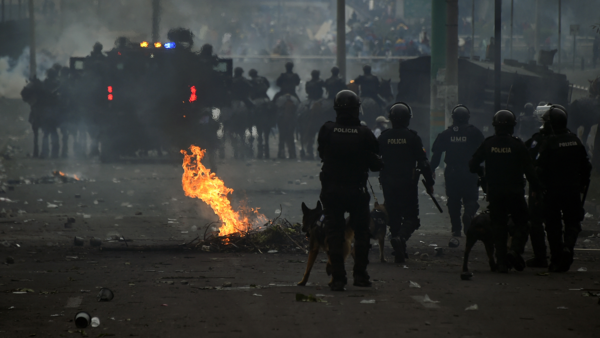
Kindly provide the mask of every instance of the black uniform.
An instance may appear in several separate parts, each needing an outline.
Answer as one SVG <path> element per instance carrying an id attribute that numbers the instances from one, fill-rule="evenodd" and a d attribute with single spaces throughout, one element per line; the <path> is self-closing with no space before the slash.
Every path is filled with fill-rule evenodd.
<path id="1" fill-rule="evenodd" d="M 296 93 L 296 88 L 300 83 L 300 77 L 295 73 L 291 72 L 287 72 L 281 74 L 276 81 L 277 86 L 279 86 L 280 90 L 273 99 L 275 102 L 280 96 L 285 94 L 289 94 L 295 96 L 300 102 L 300 99 Z"/>
<path id="2" fill-rule="evenodd" d="M 336 76 L 333 75 L 325 81 L 324 86 L 325 87 L 327 91 L 328 99 L 329 99 L 333 100 L 338 92 L 347 88 L 346 84 L 345 84 L 343 79 L 336 75 Z"/>
<path id="3" fill-rule="evenodd" d="M 250 82 L 252 86 L 251 94 L 250 96 L 252 100 L 258 99 L 261 98 L 269 98 L 267 94 L 267 92 L 270 87 L 270 83 L 267 78 L 266 78 L 262 76 L 256 76 L 252 78 L 251 78 Z"/>
<path id="4" fill-rule="evenodd" d="M 390 233 L 392 237 L 401 237 L 404 242 L 408 240 L 414 231 L 420 227 L 418 196 L 418 185 L 420 173 L 422 173 L 428 185 L 434 185 L 434 178 L 421 139 L 414 130 L 402 126 L 385 130 L 378 139 L 380 151 L 385 167 L 381 170 L 379 179 L 383 189 L 385 203 L 389 216 Z M 399 253 L 395 255 L 405 255 L 405 252 Z"/>
<path id="5" fill-rule="evenodd" d="M 232 80 L 231 89 L 232 99 L 242 101 L 248 109 L 254 108 L 254 104 L 249 100 L 252 90 L 252 85 L 249 80 L 242 76 L 235 76 Z"/>
<path id="6" fill-rule="evenodd" d="M 379 105 L 383 106 L 385 104 L 379 96 L 378 96 L 380 84 L 378 77 L 369 73 L 368 75 L 361 75 L 355 79 L 355 83 L 360 86 L 360 93 L 361 97 L 367 97 L 371 98 L 376 101 Z"/>
<path id="7" fill-rule="evenodd" d="M 563 271 L 567 271 L 573 259 L 573 251 L 578 235 L 581 230 L 582 208 L 580 194 L 583 188 L 589 184 L 591 168 L 584 146 L 576 135 L 566 130 L 547 137 L 540 149 L 539 156 L 536 163 L 539 176 L 547 189 L 544 204 L 544 216 L 551 256 L 551 263 L 558 264 L 560 259 L 568 259 Z M 563 227 L 562 222 L 564 222 L 564 238 L 563 235 Z"/>
<path id="8" fill-rule="evenodd" d="M 33 152 L 32 157 L 39 157 L 39 130 L 41 127 L 42 103 L 43 87 L 42 82 L 38 78 L 34 78 L 22 89 L 21 94 L 23 101 L 29 104 L 31 109 L 28 120 L 32 127 L 34 142 Z"/>
<path id="9" fill-rule="evenodd" d="M 305 85 L 305 90 L 308 95 L 308 99 L 311 100 L 319 100 L 323 98 L 323 89 L 325 84 L 323 80 L 318 78 L 319 79 L 312 79 L 308 81 Z"/>
<path id="10" fill-rule="evenodd" d="M 59 108 L 58 90 L 60 83 L 55 77 L 48 77 L 42 82 L 43 90 L 42 101 L 41 128 L 43 132 L 41 152 L 41 157 L 51 156 L 53 158 L 57 158 L 59 154 L 59 143 L 58 128 L 60 123 Z"/>
<path id="11" fill-rule="evenodd" d="M 487 193 L 496 251 L 496 258 L 499 266 L 506 266 L 508 227 L 508 218 L 510 214 L 515 226 L 512 235 L 511 249 L 519 255 L 523 253 L 527 238 L 527 231 L 528 213 L 527 206 L 524 196 L 525 181 L 523 175 L 527 178 L 534 191 L 540 191 L 541 186 L 534 172 L 533 164 L 527 149 L 520 139 L 509 134 L 505 133 L 488 137 L 476 151 L 469 164 L 471 172 L 481 174 L 482 169 L 479 165 L 485 161 L 485 176 L 487 183 Z"/>
<path id="12" fill-rule="evenodd" d="M 479 197 L 479 191 L 477 183 L 478 179 L 477 175 L 470 172 L 469 167 L 469 160 L 483 141 L 484 137 L 480 130 L 472 125 L 468 124 L 462 125 L 453 125 L 438 135 L 432 147 L 432 161 L 431 166 L 434 171 L 438 166 L 443 152 L 446 152 L 445 159 L 446 167 L 444 172 L 446 193 L 448 200 L 447 204 L 451 222 L 453 233 L 461 232 L 461 208 L 464 204 L 465 211 L 463 217 L 463 222 L 466 228 L 479 207 L 478 201 Z"/>
<path id="13" fill-rule="evenodd" d="M 325 222 L 330 256 L 332 260 L 332 270 L 333 279 L 345 281 L 346 276 L 342 254 L 343 250 L 345 222 L 344 213 L 348 211 L 354 229 L 355 237 L 355 255 L 354 274 L 365 272 L 368 264 L 368 252 L 370 247 L 369 220 L 369 206 L 370 196 L 367 190 L 366 185 L 369 170 L 378 172 L 381 168 L 381 162 L 377 155 L 379 151 L 379 146 L 373 134 L 367 127 L 361 126 L 358 118 L 339 114 L 335 122 L 328 122 L 323 125 L 318 134 L 318 151 L 323 163 L 320 175 L 321 185 L 321 191 L 320 198 L 324 208 Z M 334 258 L 342 262 L 333 262 Z"/>

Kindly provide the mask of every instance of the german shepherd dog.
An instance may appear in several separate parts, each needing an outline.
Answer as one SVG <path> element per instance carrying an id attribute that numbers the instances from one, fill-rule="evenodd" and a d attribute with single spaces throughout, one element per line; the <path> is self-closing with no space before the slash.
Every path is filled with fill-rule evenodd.
<path id="1" fill-rule="evenodd" d="M 321 202 L 319 200 L 315 209 L 308 208 L 305 203 L 302 203 L 303 220 L 302 221 L 302 231 L 305 232 L 309 240 L 309 252 L 306 269 L 302 280 L 296 285 L 305 286 L 307 282 L 311 271 L 318 254 L 321 249 L 326 252 L 328 251 L 326 231 L 324 224 L 324 215 Z M 373 211 L 371 212 L 370 229 L 372 238 L 379 240 L 380 252 L 380 261 L 385 262 L 383 254 L 384 241 L 387 229 L 387 213 L 384 205 L 379 205 L 376 201 Z M 346 219 L 345 238 L 343 253 L 344 261 L 351 253 L 353 256 L 352 245 L 354 237 L 354 232 L 350 224 L 349 219 Z M 331 263 L 328 256 L 328 261 L 326 267 L 327 274 L 331 275 Z"/>
<path id="2" fill-rule="evenodd" d="M 469 273 L 468 266 L 468 261 L 469 255 L 473 247 L 478 240 L 483 241 L 489 261 L 489 265 L 492 272 L 497 270 L 497 265 L 494 256 L 494 251 L 495 253 L 492 228 L 490 215 L 488 210 L 486 210 L 473 217 L 468 228 L 466 231 L 466 244 L 463 265 L 463 274 Z"/>

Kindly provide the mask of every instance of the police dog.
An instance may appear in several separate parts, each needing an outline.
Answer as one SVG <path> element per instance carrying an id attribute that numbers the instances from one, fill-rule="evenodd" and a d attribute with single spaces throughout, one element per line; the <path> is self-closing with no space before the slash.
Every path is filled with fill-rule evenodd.
<path id="1" fill-rule="evenodd" d="M 386 260 L 384 256 L 384 247 L 385 239 L 387 231 L 387 226 L 389 219 L 385 204 L 380 204 L 376 201 L 370 215 L 370 223 L 369 227 L 371 238 L 377 240 L 379 245 L 379 254 L 380 262 L 384 263 Z"/>
<path id="2" fill-rule="evenodd" d="M 468 267 L 468 257 L 473 247 L 478 240 L 483 241 L 489 261 L 489 265 L 492 272 L 497 270 L 497 265 L 494 256 L 494 242 L 490 215 L 488 210 L 486 210 L 473 217 L 468 228 L 466 231 L 466 244 L 462 271 L 464 276 L 470 277 Z"/>
<path id="3" fill-rule="evenodd" d="M 328 250 L 327 239 L 325 227 L 323 222 L 324 216 L 322 205 L 319 200 L 315 209 L 311 209 L 306 206 L 304 202 L 302 204 L 303 220 L 302 218 L 302 231 L 305 232 L 309 240 L 309 253 L 306 270 L 302 279 L 297 285 L 302 286 L 306 285 L 311 271 L 320 249 L 323 249 L 326 253 Z M 354 232 L 347 219 L 346 221 L 345 238 L 343 252 L 344 261 L 352 253 L 351 244 L 354 238 Z M 328 275 L 331 274 L 331 263 L 329 257 L 326 268 Z"/>

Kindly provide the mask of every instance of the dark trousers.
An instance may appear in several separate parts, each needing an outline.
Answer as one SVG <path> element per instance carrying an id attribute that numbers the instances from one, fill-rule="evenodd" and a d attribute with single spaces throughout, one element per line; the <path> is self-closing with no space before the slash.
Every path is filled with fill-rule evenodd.
<path id="1" fill-rule="evenodd" d="M 461 232 L 463 224 L 466 232 L 466 228 L 470 225 L 470 221 L 479 208 L 478 200 L 479 196 L 478 179 L 477 175 L 462 171 L 458 171 L 451 166 L 447 166 L 445 172 L 445 182 L 446 194 L 448 198 L 447 205 L 452 228 L 452 232 Z M 461 210 L 464 205 L 464 212 L 461 225 Z"/>
<path id="2" fill-rule="evenodd" d="M 548 189 L 544 202 L 544 219 L 546 223 L 546 230 L 551 256 L 551 262 L 557 263 L 560 258 L 563 248 L 569 248 L 572 252 L 577 240 L 578 235 L 581 231 L 581 214 L 582 210 L 580 192 L 579 187 L 568 187 L 556 189 Z M 563 232 L 563 221 L 564 223 L 564 235 Z"/>
<path id="3" fill-rule="evenodd" d="M 39 124 L 33 123 L 31 125 L 33 133 L 33 144 L 34 142 L 33 148 L 33 152 L 32 156 L 34 157 L 38 157 L 39 155 L 39 131 L 40 127 Z"/>
<path id="4" fill-rule="evenodd" d="M 544 228 L 543 213 L 544 215 L 543 204 L 543 199 L 539 196 L 533 197 L 531 190 L 529 193 L 528 205 L 529 213 L 529 234 L 535 259 L 546 260 L 546 234 Z"/>
<path id="5" fill-rule="evenodd" d="M 361 275 L 366 275 L 366 269 L 369 262 L 368 257 L 370 245 L 369 222 L 369 206 L 370 196 L 365 188 L 357 188 L 353 189 L 349 188 L 332 189 L 323 188 L 320 197 L 323 206 L 325 219 L 324 219 L 327 235 L 328 252 L 330 256 L 332 267 L 333 280 L 346 281 L 346 274 L 343 255 L 345 236 L 346 221 L 344 217 L 345 212 L 349 213 L 350 224 L 354 230 L 355 242 L 354 276 Z"/>
<path id="6" fill-rule="evenodd" d="M 59 154 L 59 138 L 57 128 L 56 126 L 42 126 L 42 130 L 43 134 L 42 138 L 41 157 L 48 157 L 49 155 L 53 158 L 57 158 Z M 50 144 L 51 146 L 51 154 L 50 151 Z"/>
<path id="7" fill-rule="evenodd" d="M 392 237 L 402 237 L 405 241 L 410 238 L 414 231 L 420 227 L 418 192 L 418 185 L 415 183 L 410 183 L 403 185 L 393 185 L 382 183 L 386 209 L 388 213 L 390 230 Z"/>
<path id="8" fill-rule="evenodd" d="M 496 257 L 498 264 L 506 264 L 507 244 L 509 228 L 508 224 L 509 214 L 514 223 L 514 227 L 511 232 L 512 237 L 511 244 L 511 249 L 520 254 L 524 253 L 524 249 L 528 236 L 528 208 L 524 196 L 524 192 L 497 192 L 490 191 L 488 195 L 490 215 L 496 253 Z"/>

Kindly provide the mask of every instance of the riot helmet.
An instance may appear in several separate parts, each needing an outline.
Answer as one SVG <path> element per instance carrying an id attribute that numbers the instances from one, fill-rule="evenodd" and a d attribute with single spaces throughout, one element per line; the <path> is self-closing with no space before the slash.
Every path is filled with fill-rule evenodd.
<path id="1" fill-rule="evenodd" d="M 313 79 L 318 79 L 320 75 L 320 71 L 318 70 L 313 70 L 311 73 L 312 80 Z"/>
<path id="2" fill-rule="evenodd" d="M 242 68 L 240 67 L 236 67 L 234 70 L 234 76 L 239 77 L 240 75 L 241 77 L 244 72 Z"/>
<path id="3" fill-rule="evenodd" d="M 535 109 L 535 108 L 532 103 L 529 102 L 525 104 L 524 109 L 524 115 L 527 116 L 532 116 Z"/>
<path id="4" fill-rule="evenodd" d="M 344 113 L 354 115 L 358 117 L 359 112 L 361 104 L 360 100 L 357 95 L 353 91 L 347 90 L 342 90 L 336 94 L 334 102 L 334 108 L 337 113 L 340 114 Z"/>
<path id="5" fill-rule="evenodd" d="M 454 107 L 451 113 L 452 118 L 455 124 L 467 124 L 470 118 L 470 113 L 469 109 L 465 105 L 459 104 L 458 105 Z"/>
<path id="6" fill-rule="evenodd" d="M 554 131 L 562 131 L 566 129 L 568 120 L 568 114 L 565 108 L 559 105 L 551 105 L 549 110 L 548 110 L 541 116 L 545 126 L 550 125 Z"/>
<path id="7" fill-rule="evenodd" d="M 251 69 L 249 72 L 249 76 L 253 78 L 258 76 L 258 74 L 256 70 L 255 69 Z"/>
<path id="8" fill-rule="evenodd" d="M 364 65 L 363 67 L 363 71 L 365 75 L 370 75 L 371 73 L 371 66 L 369 65 Z"/>
<path id="9" fill-rule="evenodd" d="M 497 134 L 514 134 L 514 127 L 516 124 L 516 119 L 514 114 L 509 110 L 500 110 L 494 114 L 492 126 L 493 125 Z"/>
<path id="10" fill-rule="evenodd" d="M 286 71 L 291 72 L 293 70 L 294 64 L 291 62 L 287 62 L 285 65 Z"/>
<path id="11" fill-rule="evenodd" d="M 212 56 L 213 52 L 213 47 L 212 45 L 207 43 L 202 46 L 200 51 L 200 55 L 205 56 Z"/>
<path id="12" fill-rule="evenodd" d="M 331 72 L 333 76 L 337 76 L 339 73 L 339 68 L 336 66 L 334 66 L 331 70 Z"/>
<path id="13" fill-rule="evenodd" d="M 412 110 L 410 106 L 406 103 L 402 102 L 395 102 L 391 107 L 389 111 L 389 119 L 392 123 L 393 126 L 401 126 L 408 127 L 412 118 Z"/>
<path id="14" fill-rule="evenodd" d="M 103 46 L 100 42 L 96 42 L 93 47 L 93 51 L 97 53 L 101 52 L 103 50 Z"/>

